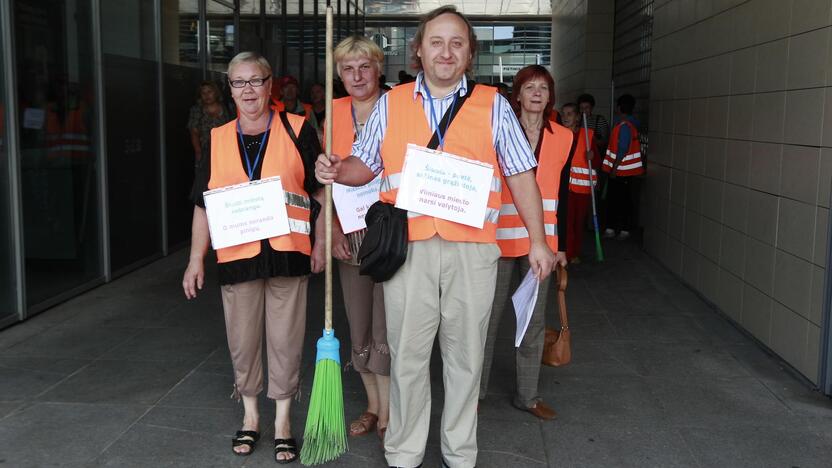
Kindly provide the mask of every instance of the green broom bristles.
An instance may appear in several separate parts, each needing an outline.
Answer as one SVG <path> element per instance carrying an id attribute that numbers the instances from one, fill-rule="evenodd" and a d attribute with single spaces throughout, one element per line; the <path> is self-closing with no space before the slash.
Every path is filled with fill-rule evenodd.
<path id="1" fill-rule="evenodd" d="M 348 450 L 344 412 L 343 393 L 340 363 L 332 359 L 323 358 L 316 362 L 314 378 L 300 459 L 303 465 L 316 465 L 328 462 L 337 458 Z"/>

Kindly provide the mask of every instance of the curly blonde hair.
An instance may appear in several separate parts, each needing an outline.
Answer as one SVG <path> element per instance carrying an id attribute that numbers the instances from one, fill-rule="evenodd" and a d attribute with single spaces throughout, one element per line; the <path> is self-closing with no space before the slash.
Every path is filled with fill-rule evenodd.
<path id="1" fill-rule="evenodd" d="M 340 65 L 340 62 L 351 57 L 365 57 L 375 62 L 379 71 L 384 61 L 384 56 L 383 52 L 376 43 L 364 36 L 354 35 L 343 39 L 335 48 L 333 52 L 335 62 Z"/>

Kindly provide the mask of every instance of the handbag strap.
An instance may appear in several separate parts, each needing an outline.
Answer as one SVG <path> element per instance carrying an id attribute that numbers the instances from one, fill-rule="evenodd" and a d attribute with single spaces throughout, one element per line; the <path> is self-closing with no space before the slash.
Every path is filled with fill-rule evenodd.
<path id="1" fill-rule="evenodd" d="M 300 145 L 298 138 L 293 129 L 289 121 L 285 111 L 279 112 L 279 116 L 284 127 L 287 133 L 301 156 L 304 155 Z"/>
<path id="2" fill-rule="evenodd" d="M 557 276 L 558 286 L 557 290 L 559 314 L 561 329 L 564 330 L 569 328 L 566 305 L 565 294 L 568 281 L 568 276 L 565 268 L 558 263 L 557 270 Z"/>
<path id="3" fill-rule="evenodd" d="M 433 134 L 431 139 L 426 147 L 433 150 L 438 148 L 440 140 L 439 135 L 439 131 L 443 128 L 447 129 L 461 109 L 466 101 L 473 93 L 476 84 L 472 81 L 468 81 L 468 88 L 466 94 L 463 96 L 458 97 L 456 105 L 448 109 L 439 123 L 436 130 Z"/>

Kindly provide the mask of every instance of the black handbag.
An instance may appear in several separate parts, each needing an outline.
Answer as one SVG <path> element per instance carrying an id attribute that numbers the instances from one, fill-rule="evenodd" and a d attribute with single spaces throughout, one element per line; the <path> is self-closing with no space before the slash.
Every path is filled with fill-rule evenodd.
<path id="1" fill-rule="evenodd" d="M 376 283 L 388 281 L 392 277 L 405 261 L 407 256 L 408 238 L 407 211 L 390 204 L 378 201 L 369 208 L 365 216 L 365 220 L 368 228 L 358 253 L 358 257 L 360 264 L 359 273 L 370 277 Z"/>
<path id="2" fill-rule="evenodd" d="M 408 239 L 408 230 L 407 211 L 385 202 L 379 201 L 371 206 L 365 216 L 367 231 L 358 253 L 360 275 L 370 276 L 375 283 L 388 281 L 404 263 L 407 257 Z M 450 108 L 437 127 L 447 129 L 451 122 L 458 113 L 465 101 L 472 93 L 476 84 L 470 80 L 467 95 L 458 98 L 457 105 Z M 438 131 L 433 134 L 427 146 L 432 149 L 436 149 L 439 144 L 439 136 Z"/>

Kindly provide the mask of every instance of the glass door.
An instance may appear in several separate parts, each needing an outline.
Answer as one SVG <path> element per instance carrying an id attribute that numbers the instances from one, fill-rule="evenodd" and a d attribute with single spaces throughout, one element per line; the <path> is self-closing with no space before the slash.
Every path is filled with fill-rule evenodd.
<path id="1" fill-rule="evenodd" d="M 100 249 L 99 174 L 95 133 L 96 115 L 92 14 L 90 0 L 13 0 L 16 60 L 21 186 L 27 302 L 29 306 L 43 304 L 87 283 L 103 277 Z"/>
<path id="2" fill-rule="evenodd" d="M 103 74 L 106 114 L 107 169 L 111 270 L 116 274 L 162 254 L 162 231 L 159 146 L 159 94 L 155 2 L 140 0 L 101 1 L 101 31 L 103 55 Z"/>

